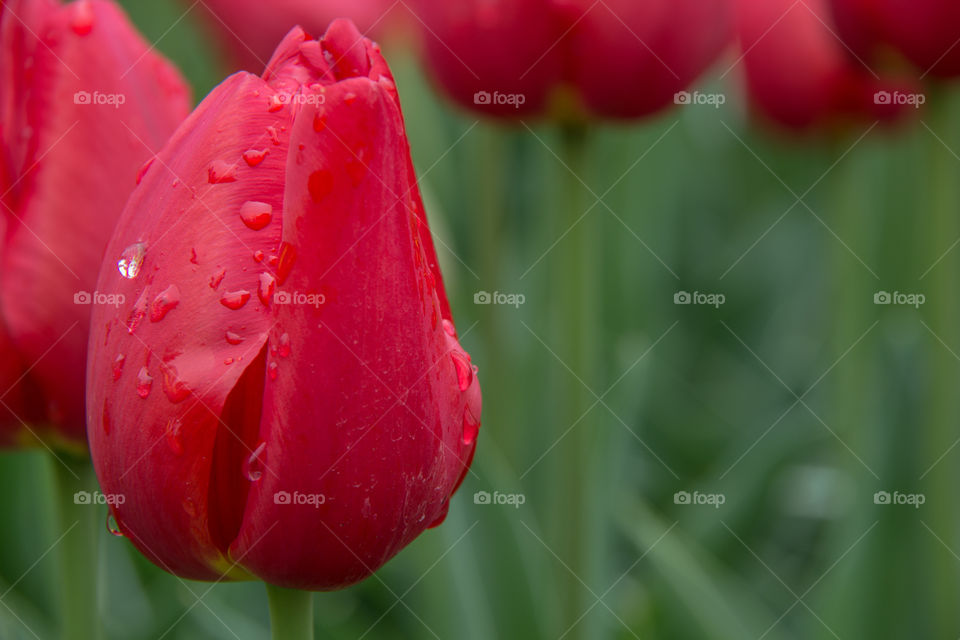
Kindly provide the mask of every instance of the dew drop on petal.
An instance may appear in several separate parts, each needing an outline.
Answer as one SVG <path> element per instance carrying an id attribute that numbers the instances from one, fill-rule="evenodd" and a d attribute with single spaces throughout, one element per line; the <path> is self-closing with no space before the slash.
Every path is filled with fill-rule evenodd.
<path id="1" fill-rule="evenodd" d="M 195 503 L 193 499 L 187 496 L 182 503 L 183 509 L 191 518 L 195 517 L 197 512 Z"/>
<path id="2" fill-rule="evenodd" d="M 108 532 L 114 536 L 119 537 L 125 537 L 119 526 L 116 519 L 111 511 L 108 510 L 106 521 L 106 527 Z"/>
<path id="3" fill-rule="evenodd" d="M 322 169 L 310 174 L 308 181 L 308 189 L 311 197 L 314 203 L 319 203 L 331 193 L 333 189 L 333 177 L 330 171 Z"/>
<path id="4" fill-rule="evenodd" d="M 456 330 L 454 324 L 450 320 L 444 319 L 442 321 L 442 326 L 444 331 L 447 335 L 452 337 L 456 337 Z"/>
<path id="5" fill-rule="evenodd" d="M 243 337 L 236 333 L 230 331 L 226 331 L 225 336 L 226 341 L 231 345 L 235 345 L 239 344 L 243 341 Z"/>
<path id="6" fill-rule="evenodd" d="M 464 445 L 469 446 L 475 442 L 481 425 L 479 421 L 474 416 L 469 407 L 464 407 L 462 441 Z"/>
<path id="7" fill-rule="evenodd" d="M 116 381 L 121 377 L 123 369 L 125 362 L 125 355 L 119 353 L 113 362 L 113 380 Z"/>
<path id="8" fill-rule="evenodd" d="M 265 256 L 264 252 L 261 250 L 256 250 L 253 255 L 253 258 L 255 262 L 259 263 L 263 261 Z"/>
<path id="9" fill-rule="evenodd" d="M 262 272 L 259 277 L 258 298 L 264 306 L 269 306 L 270 300 L 272 299 L 276 280 L 274 276 L 267 272 Z"/>
<path id="10" fill-rule="evenodd" d="M 138 242 L 129 246 L 122 252 L 117 264 L 118 270 L 122 276 L 129 279 L 133 279 L 137 277 L 141 271 L 142 265 L 145 257 L 146 247 L 146 243 Z"/>
<path id="11" fill-rule="evenodd" d="M 147 312 L 146 288 L 141 294 L 135 302 L 128 316 L 127 323 L 128 334 L 132 335 L 136 331 Z"/>
<path id="12" fill-rule="evenodd" d="M 175 404 L 181 402 L 191 395 L 190 389 L 179 378 L 176 370 L 173 366 L 167 365 L 161 365 L 162 381 L 163 389 L 169 401 Z"/>
<path id="13" fill-rule="evenodd" d="M 296 260 L 297 251 L 295 245 L 285 241 L 281 243 L 277 267 L 277 275 L 278 281 L 281 285 L 285 282 L 291 271 Z"/>
<path id="14" fill-rule="evenodd" d="M 473 371 L 467 356 L 461 352 L 457 351 L 453 351 L 451 355 L 455 368 L 460 391 L 466 391 L 470 386 L 473 380 Z"/>
<path id="15" fill-rule="evenodd" d="M 275 362 L 270 362 L 268 366 L 268 375 L 271 380 L 276 380 L 278 376 L 278 364 Z"/>
<path id="16" fill-rule="evenodd" d="M 218 184 L 236 182 L 236 166 L 221 160 L 213 162 L 208 168 L 208 182 L 212 184 Z"/>
<path id="17" fill-rule="evenodd" d="M 137 376 L 136 389 L 139 396 L 144 399 L 148 397 L 151 391 L 153 379 L 149 374 L 147 367 L 143 366 L 139 371 Z"/>
<path id="18" fill-rule="evenodd" d="M 242 467 L 243 474 L 250 482 L 256 482 L 262 478 L 263 468 L 263 456 L 266 446 L 266 442 L 260 442 L 258 446 L 253 450 L 249 457 L 244 460 Z"/>
<path id="19" fill-rule="evenodd" d="M 231 310 L 237 310 L 243 307 L 249 299 L 251 294 L 246 290 L 236 290 L 238 291 L 226 292 L 221 296 L 220 301 L 222 305 Z"/>
<path id="20" fill-rule="evenodd" d="M 173 309 L 179 304 L 180 298 L 180 292 L 176 285 L 172 284 L 157 296 L 152 303 L 150 313 L 150 318 L 151 322 L 159 322 Z"/>
<path id="21" fill-rule="evenodd" d="M 270 136 L 271 140 L 274 145 L 279 146 L 281 143 L 277 129 L 273 126 L 269 126 L 266 130 L 268 135 Z"/>
<path id="22" fill-rule="evenodd" d="M 267 226 L 271 221 L 273 208 L 270 204 L 256 201 L 248 201 L 241 206 L 239 212 L 241 219 L 246 226 L 253 230 L 260 230 Z"/>
<path id="23" fill-rule="evenodd" d="M 249 167 L 255 167 L 260 164 L 269 153 L 268 149 L 259 150 L 253 149 L 249 149 L 242 154 L 242 157 Z"/>
<path id="24" fill-rule="evenodd" d="M 175 455 L 180 455 L 184 452 L 181 440 L 182 422 L 179 418 L 173 418 L 168 421 L 165 432 L 165 439 L 168 446 Z"/>
<path id="25" fill-rule="evenodd" d="M 199 264 L 198 254 L 197 253 L 195 248 L 191 248 L 191 253 L 190 262 L 193 264 Z"/>
<path id="26" fill-rule="evenodd" d="M 149 159 L 141 166 L 136 175 L 136 185 L 140 185 L 143 178 L 152 165 L 155 159 L 155 156 Z"/>
<path id="27" fill-rule="evenodd" d="M 291 352 L 290 337 L 288 333 L 284 333 L 279 337 L 278 353 L 280 357 L 288 357 Z"/>
<path id="28" fill-rule="evenodd" d="M 449 511 L 449 507 L 450 503 L 448 497 L 444 502 L 438 515 L 428 526 L 428 528 L 434 528 L 440 525 L 444 522 L 447 517 Z"/>
<path id="29" fill-rule="evenodd" d="M 94 14 L 89 0 L 81 0 L 73 5 L 73 15 L 70 21 L 70 27 L 77 35 L 84 36 L 88 34 L 92 31 L 94 24 Z"/>
<path id="30" fill-rule="evenodd" d="M 221 283 L 225 275 L 225 269 L 221 269 L 211 276 L 209 284 L 212 289 L 216 290 Z"/>

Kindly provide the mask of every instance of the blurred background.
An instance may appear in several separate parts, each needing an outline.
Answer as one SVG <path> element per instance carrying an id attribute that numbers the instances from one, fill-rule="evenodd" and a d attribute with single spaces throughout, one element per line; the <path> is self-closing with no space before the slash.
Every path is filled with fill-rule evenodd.
<path id="1" fill-rule="evenodd" d="M 827 133 L 791 133 L 756 120 L 746 104 L 735 52 L 723 56 L 695 87 L 724 101 L 680 104 L 641 121 L 591 124 L 580 164 L 570 165 L 561 128 L 536 120 L 493 121 L 453 106 L 437 93 L 407 38 L 383 42 L 399 88 L 412 148 L 462 342 L 480 368 L 485 413 L 473 470 L 451 504 L 449 516 L 360 586 L 315 597 L 318 638 L 663 638 L 676 639 L 955 638 L 960 636 L 960 525 L 955 504 L 960 466 L 957 383 L 960 378 L 960 311 L 955 274 L 960 273 L 960 96 L 947 85 L 936 87 L 924 108 L 893 127 L 867 119 Z M 269 637 L 267 608 L 261 583 L 208 584 L 183 581 L 156 568 L 103 527 L 99 587 L 108 638 L 255 639 Z M 44 554 L 61 535 L 49 510 L 52 468 L 44 454 L 16 452 L 0 455 L 0 514 L 0 639 L 48 638 L 58 592 L 55 562 Z M 202 14 L 172 0 L 122 2 L 145 37 L 182 69 L 200 100 L 230 69 L 225 54 L 204 32 Z M 572 226 L 590 237 L 590 261 L 570 247 Z M 571 323 L 571 295 L 590 311 Z"/>

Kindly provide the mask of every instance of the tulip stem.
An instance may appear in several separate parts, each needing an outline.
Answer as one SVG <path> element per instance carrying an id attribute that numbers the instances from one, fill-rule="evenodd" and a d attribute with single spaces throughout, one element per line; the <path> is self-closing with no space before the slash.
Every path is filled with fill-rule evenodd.
<path id="1" fill-rule="evenodd" d="M 312 640 L 314 636 L 313 613 L 313 592 L 284 588 L 266 583 L 271 623 L 271 640 Z"/>
<path id="2" fill-rule="evenodd" d="M 58 537 L 62 535 L 57 550 L 60 558 L 61 637 L 65 640 L 96 640 L 102 637 L 97 596 L 98 528 L 104 522 L 98 516 L 103 509 L 89 500 L 75 498 L 79 492 L 81 496 L 92 496 L 97 486 L 91 465 L 86 461 L 59 458 L 52 460 L 56 482 L 57 500 L 59 507 Z"/>

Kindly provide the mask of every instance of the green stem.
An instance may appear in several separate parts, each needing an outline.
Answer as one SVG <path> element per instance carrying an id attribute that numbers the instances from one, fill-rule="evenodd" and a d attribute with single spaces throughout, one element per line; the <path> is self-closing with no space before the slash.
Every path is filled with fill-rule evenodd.
<path id="1" fill-rule="evenodd" d="M 87 501 L 74 499 L 77 492 L 85 492 L 91 496 L 96 489 L 97 484 L 89 461 L 61 459 L 53 461 L 60 521 L 59 530 L 65 534 L 58 546 L 61 571 L 60 580 L 62 639 L 67 640 L 96 640 L 102 637 L 97 596 L 98 532 L 104 521 L 99 516 L 101 508 Z"/>
<path id="2" fill-rule="evenodd" d="M 270 584 L 266 584 L 271 623 L 271 640 L 312 640 L 314 636 L 313 625 L 313 592 L 278 587 Z"/>
<path id="3" fill-rule="evenodd" d="M 590 540 L 592 523 L 590 496 L 590 474 L 591 445 L 598 427 L 593 414 L 580 419 L 596 401 L 587 386 L 597 387 L 598 363 L 597 337 L 600 325 L 599 220 L 594 213 L 580 219 L 589 206 L 585 199 L 585 187 L 579 182 L 585 172 L 588 141 L 587 131 L 581 127 L 569 127 L 562 131 L 562 158 L 573 175 L 564 175 L 561 181 L 565 184 L 564 200 L 561 204 L 563 228 L 568 234 L 557 246 L 559 263 L 554 271 L 558 279 L 552 290 L 558 300 L 564 345 L 570 349 L 562 355 L 576 377 L 570 376 L 561 394 L 563 411 L 561 422 L 564 428 L 576 424 L 566 443 L 562 470 L 563 504 L 560 513 L 564 513 L 562 556 L 572 574 L 565 582 L 561 600 L 565 628 L 575 625 L 569 637 L 589 637 L 585 621 L 576 622 L 588 604 L 584 602 L 584 590 L 579 580 L 592 581 Z"/>

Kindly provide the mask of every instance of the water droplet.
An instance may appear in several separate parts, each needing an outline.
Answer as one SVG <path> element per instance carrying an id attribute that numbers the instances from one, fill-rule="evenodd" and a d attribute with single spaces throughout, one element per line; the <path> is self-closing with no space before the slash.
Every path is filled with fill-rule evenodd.
<path id="1" fill-rule="evenodd" d="M 170 450 L 176 455 L 180 455 L 184 452 L 181 440 L 182 422 L 177 418 L 173 418 L 168 421 L 165 432 L 165 439 Z"/>
<path id="2" fill-rule="evenodd" d="M 106 519 L 106 527 L 109 533 L 117 537 L 125 537 L 119 526 L 117 521 L 112 512 L 113 511 L 108 511 Z"/>
<path id="3" fill-rule="evenodd" d="M 253 257 L 254 261 L 259 263 L 263 261 L 265 255 L 263 251 L 262 250 L 258 250 L 254 252 Z"/>
<path id="4" fill-rule="evenodd" d="M 278 352 L 281 357 L 288 357 L 291 352 L 290 337 L 288 333 L 284 333 L 280 336 L 279 341 Z"/>
<path id="5" fill-rule="evenodd" d="M 428 525 L 428 528 L 434 528 L 440 525 L 444 522 L 447 517 L 449 510 L 449 506 L 450 502 L 448 497 L 441 506 L 441 510 L 437 517 Z"/>
<path id="6" fill-rule="evenodd" d="M 191 395 L 190 389 L 179 378 L 176 368 L 170 365 L 161 365 L 162 381 L 163 389 L 170 402 L 175 404 L 182 401 Z"/>
<path id="7" fill-rule="evenodd" d="M 237 290 L 239 291 L 227 292 L 222 295 L 220 299 L 221 304 L 231 310 L 237 310 L 243 307 L 249 299 L 251 294 L 246 290 Z"/>
<path id="8" fill-rule="evenodd" d="M 327 127 L 326 115 L 322 111 L 318 111 L 314 117 L 313 123 L 313 127 L 316 132 L 320 132 L 324 131 Z"/>
<path id="9" fill-rule="evenodd" d="M 265 306 L 269 306 L 270 300 L 272 299 L 276 281 L 273 275 L 267 272 L 260 273 L 259 281 L 258 296 L 261 302 Z"/>
<path id="10" fill-rule="evenodd" d="M 147 160 L 141 167 L 138 171 L 136 175 L 136 185 L 140 185 L 143 178 L 155 160 L 155 156 Z"/>
<path id="11" fill-rule="evenodd" d="M 136 331 L 146 314 L 148 305 L 146 297 L 146 288 L 141 293 L 141 294 L 135 302 L 128 317 L 127 322 L 128 333 L 131 335 Z"/>
<path id="12" fill-rule="evenodd" d="M 191 518 L 195 517 L 197 512 L 195 503 L 193 499 L 188 497 L 184 499 L 182 505 L 184 510 Z"/>
<path id="13" fill-rule="evenodd" d="M 275 268 L 279 265 L 279 257 L 272 254 L 268 256 L 267 261 L 268 266 Z"/>
<path id="14" fill-rule="evenodd" d="M 208 182 L 212 184 L 217 184 L 228 183 L 236 181 L 236 166 L 221 160 L 213 162 L 208 169 Z"/>
<path id="15" fill-rule="evenodd" d="M 221 269 L 211 276 L 210 281 L 210 287 L 215 290 L 219 287 L 225 275 L 225 269 Z"/>
<path id="16" fill-rule="evenodd" d="M 296 259 L 297 251 L 295 246 L 285 241 L 281 243 L 277 268 L 277 278 L 280 285 L 284 284 L 291 270 Z"/>
<path id="17" fill-rule="evenodd" d="M 117 264 L 117 268 L 122 276 L 129 279 L 133 279 L 137 277 L 141 270 L 146 250 L 146 243 L 138 242 L 129 246 L 122 252 Z"/>
<path id="18" fill-rule="evenodd" d="M 275 362 L 270 362 L 268 366 L 268 375 L 271 380 L 276 380 L 278 376 L 278 364 Z"/>
<path id="19" fill-rule="evenodd" d="M 263 454 L 265 451 L 266 443 L 261 441 L 258 446 L 254 449 L 249 457 L 243 462 L 242 469 L 243 474 L 250 482 L 255 482 L 261 479 L 263 471 Z"/>
<path id="20" fill-rule="evenodd" d="M 235 345 L 240 344 L 244 338 L 238 334 L 230 331 L 226 331 L 225 336 L 226 341 L 230 344 Z"/>
<path id="21" fill-rule="evenodd" d="M 94 23 L 94 14 L 89 0 L 81 0 L 73 5 L 73 15 L 70 21 L 70 27 L 77 35 L 84 36 L 88 34 L 92 31 Z"/>
<path id="22" fill-rule="evenodd" d="M 311 197 L 314 203 L 319 203 L 331 193 L 333 189 L 333 177 L 330 171 L 326 170 L 319 170 L 310 174 L 308 181 L 308 189 Z"/>
<path id="23" fill-rule="evenodd" d="M 367 165 L 361 161 L 356 159 L 346 162 L 346 170 L 349 178 L 353 186 L 357 187 L 360 185 L 367 173 Z"/>
<path id="24" fill-rule="evenodd" d="M 242 154 L 243 158 L 249 167 L 255 167 L 260 164 L 269 153 L 268 149 L 259 150 L 253 149 L 249 149 Z"/>
<path id="25" fill-rule="evenodd" d="M 195 248 L 191 248 L 191 253 L 190 262 L 194 264 L 199 264 L 198 256 Z"/>
<path id="26" fill-rule="evenodd" d="M 260 230 L 267 226 L 271 221 L 273 208 L 270 204 L 256 201 L 248 201 L 241 206 L 239 213 L 244 224 L 249 228 L 253 230 Z"/>
<path id="27" fill-rule="evenodd" d="M 469 360 L 469 356 L 459 351 L 453 351 L 451 355 L 455 368 L 460 391 L 466 391 L 470 386 L 473 380 L 473 372 Z"/>
<path id="28" fill-rule="evenodd" d="M 354 104 L 357 99 L 357 94 L 353 92 L 349 92 L 344 95 L 343 99 L 345 104 L 349 106 L 350 105 Z"/>
<path id="29" fill-rule="evenodd" d="M 279 146 L 281 143 L 278 132 L 276 128 L 272 126 L 268 126 L 266 130 L 267 134 L 270 136 L 271 140 L 274 145 Z"/>
<path id="30" fill-rule="evenodd" d="M 283 97 L 278 94 L 274 94 L 270 99 L 268 103 L 268 112 L 272 113 L 276 112 L 280 110 L 284 107 L 285 101 Z"/>
<path id="31" fill-rule="evenodd" d="M 152 303 L 150 314 L 150 318 L 151 322 L 159 322 L 173 309 L 177 306 L 180 300 L 180 292 L 176 285 L 172 284 L 157 296 Z"/>
<path id="32" fill-rule="evenodd" d="M 224 359 L 224 365 L 229 365 L 233 363 L 234 361 L 235 360 L 231 357 L 229 357 Z"/>
<path id="33" fill-rule="evenodd" d="M 144 399 L 148 397 L 151 391 L 153 379 L 149 374 L 147 367 L 143 366 L 139 371 L 137 377 L 136 389 L 139 396 Z"/>
<path id="34" fill-rule="evenodd" d="M 447 335 L 452 337 L 456 337 L 456 330 L 454 324 L 449 320 L 443 318 L 442 323 L 443 329 Z"/>
<path id="35" fill-rule="evenodd" d="M 125 362 L 125 355 L 119 353 L 113 362 L 113 380 L 116 381 L 121 377 L 123 369 Z"/>
<path id="36" fill-rule="evenodd" d="M 475 443 L 481 425 L 479 420 L 476 419 L 469 407 L 464 407 L 462 441 L 464 445 L 469 446 Z"/>

